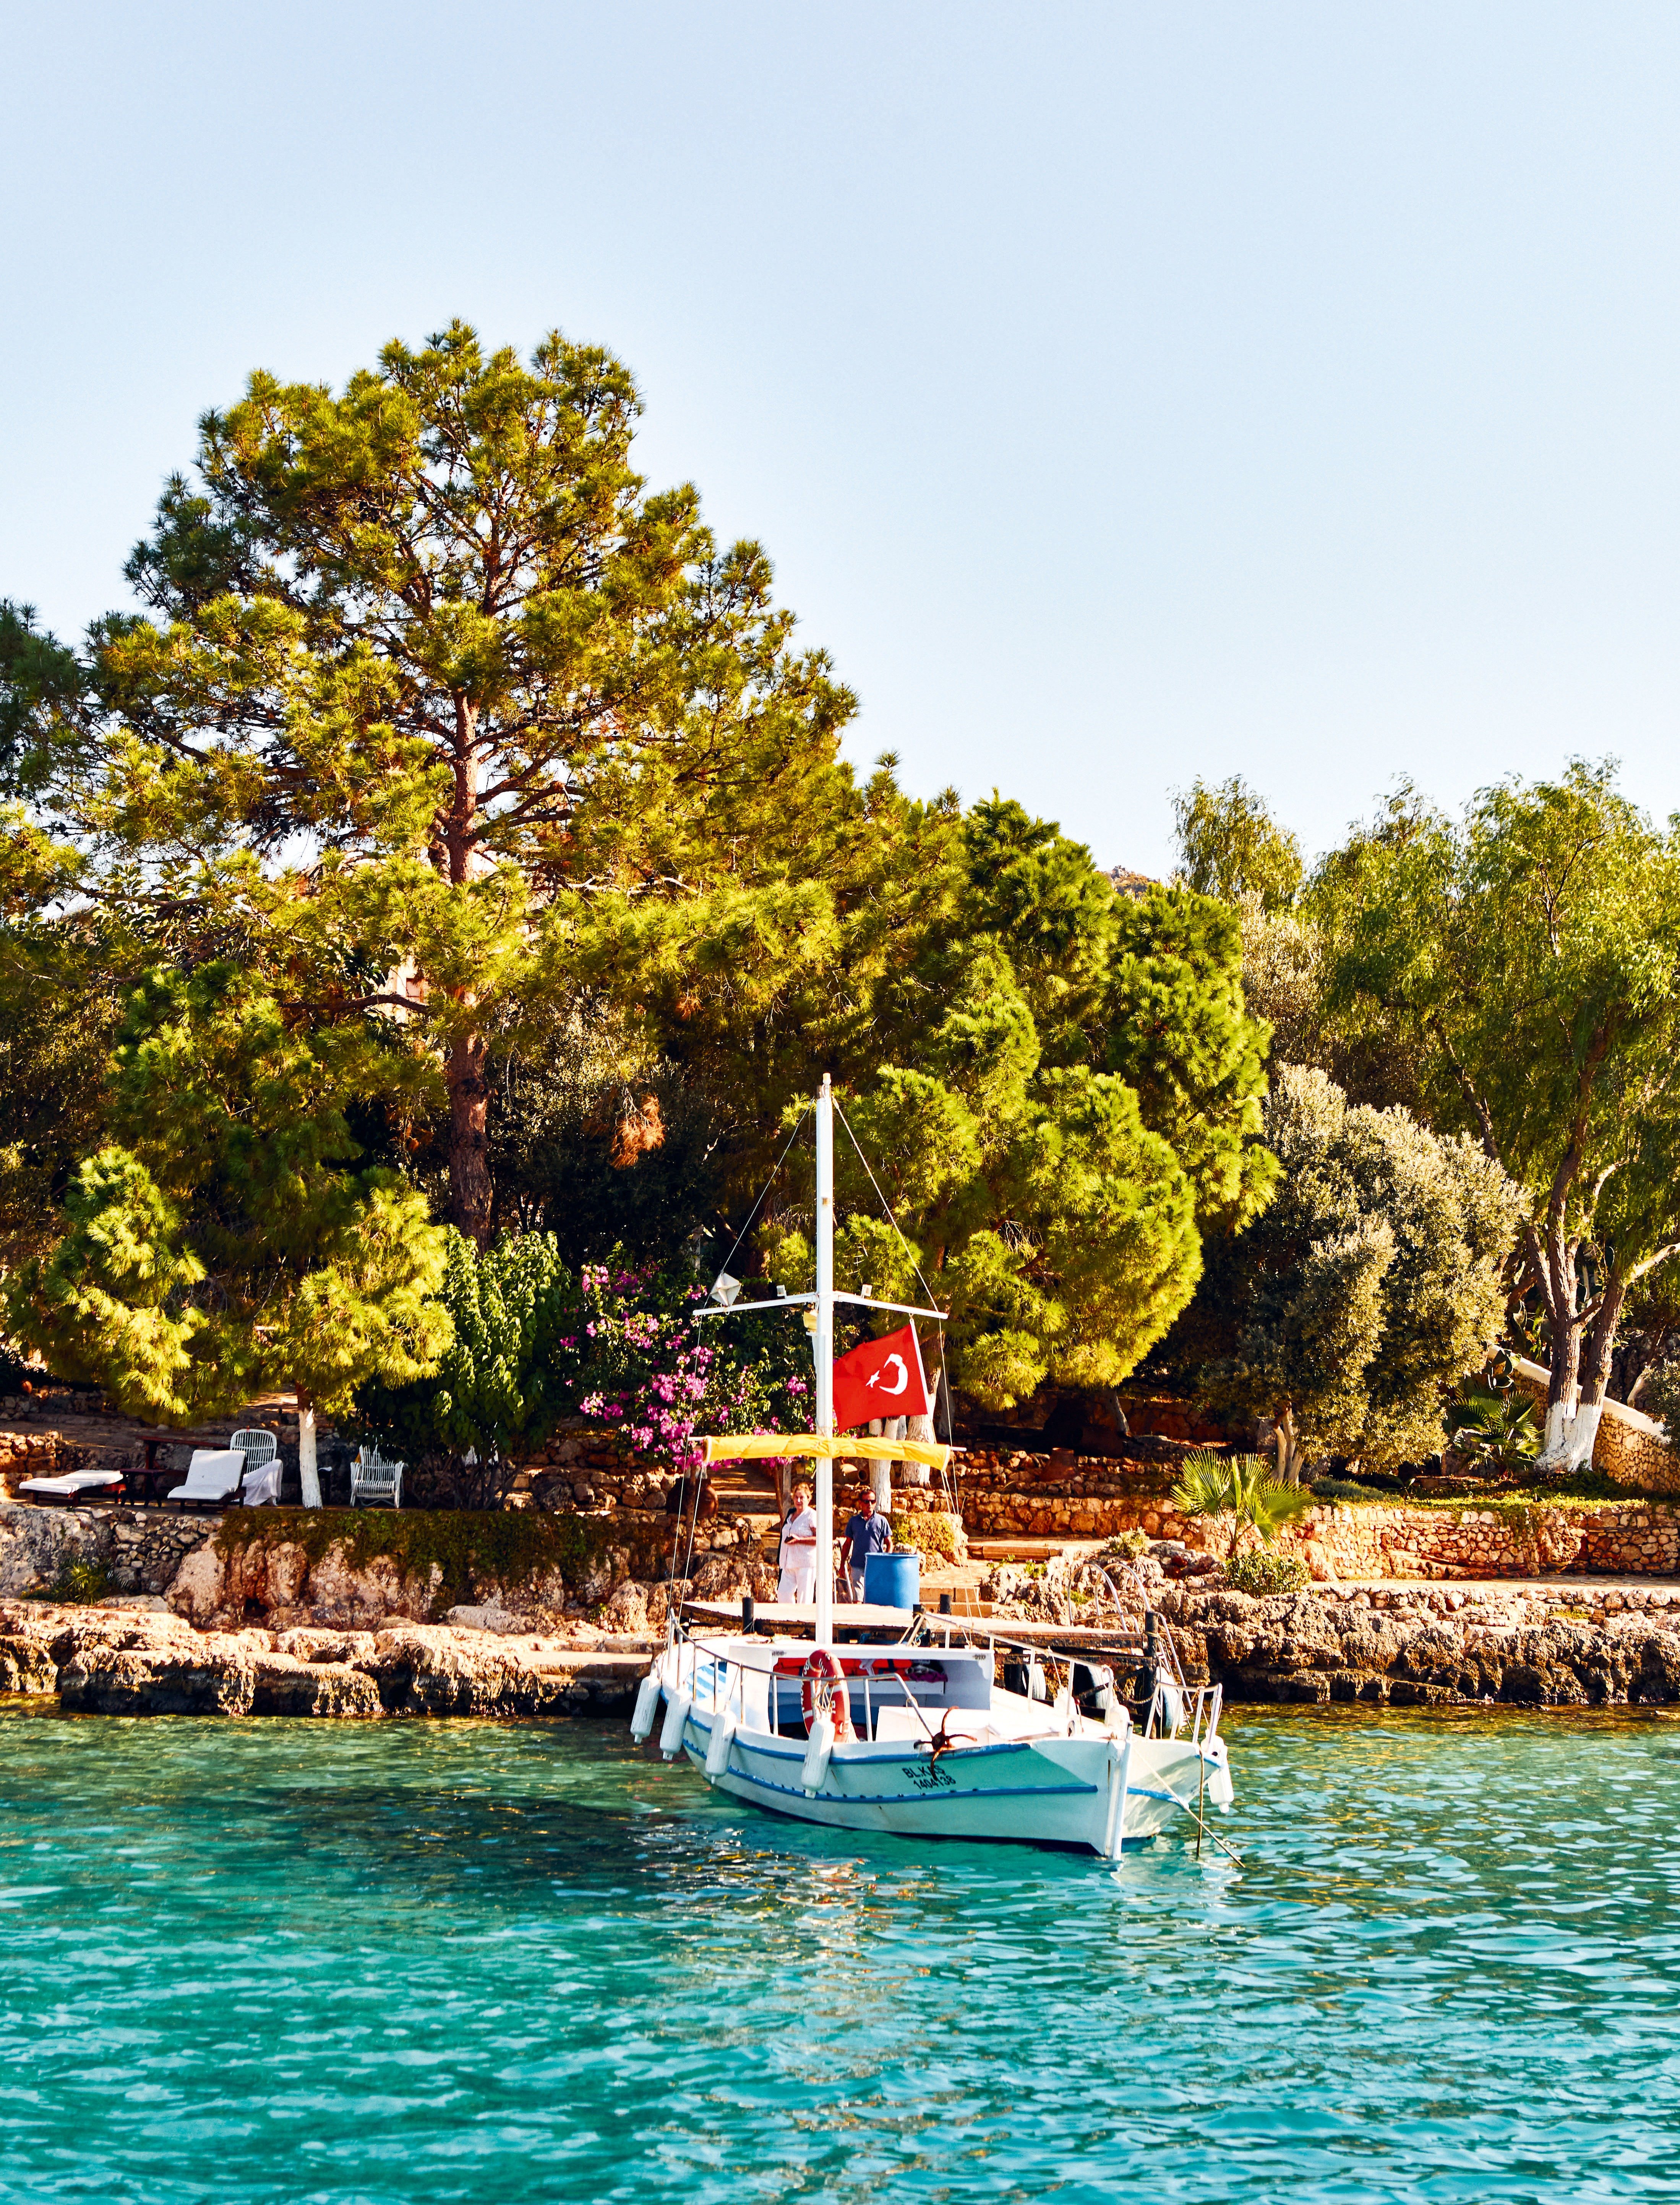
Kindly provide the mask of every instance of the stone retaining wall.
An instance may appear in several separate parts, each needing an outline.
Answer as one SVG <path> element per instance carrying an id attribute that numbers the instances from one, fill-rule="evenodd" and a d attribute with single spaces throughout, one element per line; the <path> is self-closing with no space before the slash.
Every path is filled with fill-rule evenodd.
<path id="1" fill-rule="evenodd" d="M 1621 1405 L 1606 1404 L 1606 1413 L 1601 1420 L 1594 1445 L 1594 1466 L 1616 1483 L 1648 1490 L 1680 1495 L 1680 1460 L 1662 1438 L 1631 1423 L 1629 1413 L 1613 1416 L 1609 1412 Z"/>
<path id="2" fill-rule="evenodd" d="M 216 1515 L 163 1513 L 161 1510 L 128 1507 L 68 1508 L 11 1501 L 0 1503 L 0 1595 L 14 1595 L 53 1583 L 67 1561 L 103 1564 L 118 1593 L 160 1595 L 169 1590 L 187 1556 L 206 1544 L 220 1520 Z"/>
<path id="3" fill-rule="evenodd" d="M 1680 1458 L 1667 1444 L 1662 1426 L 1640 1412 L 1618 1402 L 1606 1400 L 1595 1438 L 1592 1465 L 1615 1483 L 1637 1487 L 1643 1490 L 1680 1495 Z M 1544 1367 L 1525 1358 L 1515 1359 L 1515 1386 L 1535 1405 L 1543 1427 L 1550 1376 Z"/>
<path id="4" fill-rule="evenodd" d="M 75 1451 L 66 1445 L 62 1434 L 56 1429 L 39 1431 L 0 1429 L 0 1497 L 11 1494 L 23 1479 L 62 1474 L 79 1465 Z"/>
<path id="5" fill-rule="evenodd" d="M 1316 1578 L 1485 1578 L 1569 1571 L 1653 1575 L 1680 1574 L 1680 1509 L 1664 1501 L 1628 1501 L 1421 1507 L 1358 1504 L 1317 1507 L 1281 1534 L 1279 1545 L 1303 1553 Z M 1207 1552 L 1214 1543 L 1203 1527 L 1179 1518 L 1171 1507 L 1171 1471 L 1076 1457 L 1066 1471 L 1049 1457 L 965 1459 L 961 1483 L 964 1521 L 971 1537 L 994 1539 L 1016 1536 L 1072 1540 L 1107 1539 L 1133 1529 Z"/>
<path id="6" fill-rule="evenodd" d="M 1666 1504 L 1630 1501 L 1428 1509 L 1356 1506 L 1315 1510 L 1285 1536 L 1303 1553 L 1315 1577 L 1425 1578 L 1520 1578 L 1564 1571 L 1656 1576 L 1680 1574 L 1680 1510 Z"/>

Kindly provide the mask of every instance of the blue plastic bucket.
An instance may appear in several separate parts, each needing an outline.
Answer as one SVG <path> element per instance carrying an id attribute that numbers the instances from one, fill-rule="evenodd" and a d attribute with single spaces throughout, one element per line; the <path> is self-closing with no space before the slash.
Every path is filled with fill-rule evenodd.
<path id="1" fill-rule="evenodd" d="M 865 1558 L 864 1595 L 865 1603 L 911 1611 L 919 1602 L 921 1557 L 917 1553 L 895 1553 L 871 1554 Z"/>

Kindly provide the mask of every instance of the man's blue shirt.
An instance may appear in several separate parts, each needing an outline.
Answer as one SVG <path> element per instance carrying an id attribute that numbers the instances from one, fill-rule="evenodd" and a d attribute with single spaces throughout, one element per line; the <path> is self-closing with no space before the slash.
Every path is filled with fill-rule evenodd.
<path id="1" fill-rule="evenodd" d="M 868 1555 L 887 1551 L 891 1536 L 890 1527 L 886 1517 L 878 1510 L 866 1516 L 861 1513 L 854 1513 L 846 1525 L 845 1540 L 852 1568 L 862 1569 Z"/>

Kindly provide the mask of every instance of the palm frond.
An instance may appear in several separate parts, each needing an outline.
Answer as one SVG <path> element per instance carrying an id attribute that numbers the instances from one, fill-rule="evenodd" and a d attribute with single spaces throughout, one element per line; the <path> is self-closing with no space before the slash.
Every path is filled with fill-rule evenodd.
<path id="1" fill-rule="evenodd" d="M 1244 1528 L 1251 1529 L 1261 1544 L 1272 1545 L 1283 1524 L 1303 1514 L 1315 1504 L 1311 1490 L 1277 1479 L 1265 1459 L 1253 1454 L 1224 1457 L 1206 1451 L 1186 1458 L 1171 1497 L 1178 1512 L 1192 1520 L 1230 1524 L 1232 1552 Z"/>

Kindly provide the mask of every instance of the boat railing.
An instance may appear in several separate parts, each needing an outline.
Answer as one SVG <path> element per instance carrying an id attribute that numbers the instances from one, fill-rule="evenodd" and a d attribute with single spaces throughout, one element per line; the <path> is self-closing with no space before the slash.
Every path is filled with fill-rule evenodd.
<path id="1" fill-rule="evenodd" d="M 1213 1744 L 1224 1701 L 1221 1684 L 1189 1685 L 1185 1679 L 1172 1633 L 1165 1619 L 1152 1610 L 1146 1615 L 1146 1643 L 1157 1679 L 1143 1735 L 1163 1734 L 1176 1740 L 1190 1723 L 1189 1743 L 1202 1749 Z"/>
<path id="2" fill-rule="evenodd" d="M 787 1657 L 775 1655 L 763 1664 L 745 1659 L 737 1646 L 719 1646 L 692 1632 L 685 1632 L 676 1646 L 676 1683 L 680 1685 L 684 1654 L 687 1655 L 690 1692 L 694 1693 L 699 1655 L 705 1655 L 710 1665 L 710 1717 L 715 1722 L 719 1709 L 721 1673 L 732 1679 L 722 1687 L 721 1703 L 726 1712 L 732 1697 L 737 1701 L 737 1723 L 745 1725 L 745 1678 L 750 1674 L 766 1677 L 772 1698 L 770 1721 L 775 1727 L 774 1698 L 778 1680 L 790 1673 L 783 1667 Z M 907 1708 L 916 1717 L 928 1742 L 937 1744 L 938 1737 L 910 1678 L 876 1673 L 870 1660 L 861 1659 L 857 1673 L 843 1677 L 846 1691 L 861 1686 L 864 1703 L 863 1738 L 874 1739 L 877 1714 L 886 1707 Z M 887 1659 L 890 1672 L 891 1661 L 883 1649 L 874 1659 Z"/>
<path id="3" fill-rule="evenodd" d="M 1204 1749 L 1214 1742 L 1222 1707 L 1222 1685 L 1216 1684 L 1172 1688 L 1172 1700 L 1167 1697 L 1168 1688 L 1164 1679 L 1158 1682 L 1143 1735 L 1161 1735 L 1175 1740 L 1182 1737 L 1193 1747 Z"/>
<path id="4" fill-rule="evenodd" d="M 1205 1751 L 1215 1739 L 1223 1705 L 1222 1685 L 1187 1683 L 1170 1626 L 1155 1611 L 1149 1611 L 1144 1632 L 1119 1634 L 1102 1652 L 1140 1658 L 1153 1675 L 1153 1690 L 1134 1719 L 1139 1736 L 1184 1739 L 1192 1748 Z M 745 1659 L 738 1643 L 726 1648 L 680 1628 L 669 1646 L 679 1687 L 686 1666 L 691 1695 L 697 1686 L 698 1658 L 703 1653 L 710 1662 L 712 1714 L 717 1714 L 721 1671 L 729 1679 L 721 1690 L 724 1708 L 735 1697 L 740 1721 L 745 1722 L 745 1677 L 749 1673 L 766 1676 L 773 1697 L 781 1657 L 774 1655 L 763 1664 Z M 1095 1649 L 1061 1650 L 988 1631 L 985 1635 L 986 1649 L 995 1666 L 998 1648 L 1067 1662 L 1070 1680 L 1056 1703 L 1066 1698 L 1066 1723 L 1073 1728 L 1072 1670 L 1078 1663 L 1099 1670 Z M 875 1727 L 874 1679 L 867 1668 L 855 1679 L 864 1688 L 864 1737 L 873 1737 Z M 915 1693 L 900 1685 L 891 1703 L 913 1707 L 930 1738 L 933 1733 Z M 948 1625 L 943 1650 L 951 1651 Z"/>

